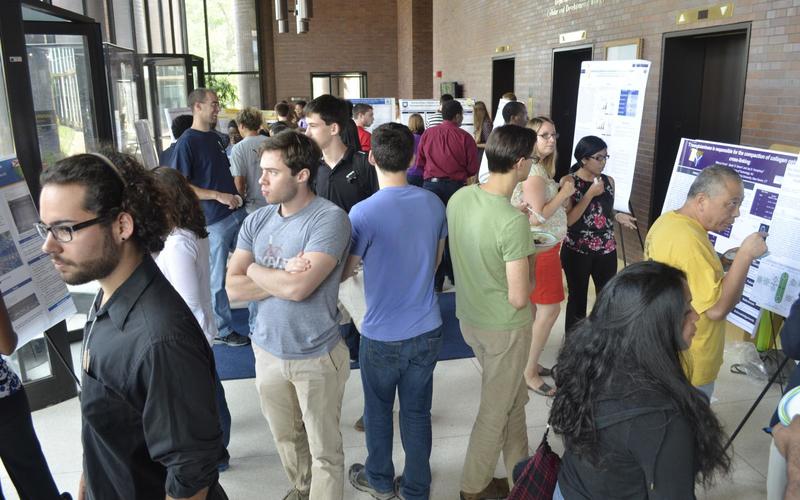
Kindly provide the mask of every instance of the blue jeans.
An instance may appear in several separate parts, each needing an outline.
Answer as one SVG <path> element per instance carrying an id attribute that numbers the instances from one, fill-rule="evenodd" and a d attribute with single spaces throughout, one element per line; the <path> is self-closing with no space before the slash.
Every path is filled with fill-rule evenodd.
<path id="1" fill-rule="evenodd" d="M 438 196 L 446 207 L 454 193 L 466 184 L 461 181 L 455 181 L 445 180 L 436 182 L 424 181 L 423 188 L 432 192 Z M 451 257 L 449 246 L 449 238 L 446 238 L 445 248 L 442 261 L 436 271 L 435 279 L 434 283 L 437 288 L 441 287 L 446 276 L 450 278 L 451 283 L 455 284 Z"/>
<path id="2" fill-rule="evenodd" d="M 372 487 L 381 492 L 388 492 L 393 490 L 394 468 L 392 460 L 393 426 L 392 414 L 396 391 L 400 401 L 400 416 L 399 421 L 402 445 L 405 453 L 405 464 L 401 488 L 405 499 L 429 499 L 431 475 L 429 462 L 432 444 L 431 411 L 433 385 L 433 373 L 442 343 L 442 326 L 431 331 L 407 340 L 395 342 L 383 342 L 369 339 L 362 335 L 359 357 L 362 382 L 365 397 L 364 418 L 368 456 L 365 463 L 367 477 Z"/>
<path id="3" fill-rule="evenodd" d="M 234 250 L 240 226 L 247 215 L 244 209 L 240 208 L 221 220 L 207 226 L 210 251 L 209 259 L 210 263 L 210 284 L 212 304 L 219 336 L 224 337 L 231 333 L 231 314 L 229 300 L 225 288 L 225 280 L 227 261 L 229 253 Z"/>

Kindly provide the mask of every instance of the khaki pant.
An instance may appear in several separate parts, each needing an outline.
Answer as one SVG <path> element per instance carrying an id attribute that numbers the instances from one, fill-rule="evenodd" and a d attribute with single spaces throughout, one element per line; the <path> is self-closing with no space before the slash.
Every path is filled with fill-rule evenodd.
<path id="1" fill-rule="evenodd" d="M 478 414 L 472 430 L 466 455 L 460 490 L 466 493 L 478 493 L 486 487 L 493 477 L 497 462 L 502 451 L 510 486 L 513 467 L 529 454 L 525 410 L 525 405 L 529 399 L 523 373 L 526 363 L 531 340 L 531 324 L 509 331 L 487 331 L 461 323 L 460 327 L 465 340 L 472 349 L 482 368 L 481 398 Z"/>
<path id="2" fill-rule="evenodd" d="M 329 354 L 317 358 L 298 360 L 282 360 L 253 344 L 256 370 L 256 387 L 259 393 L 262 412 L 268 423 L 286 474 L 294 487 L 301 492 L 309 492 L 312 500 L 335 500 L 343 498 L 344 476 L 344 457 L 341 432 L 339 426 L 344 389 L 350 370 L 348 349 L 341 340 Z"/>

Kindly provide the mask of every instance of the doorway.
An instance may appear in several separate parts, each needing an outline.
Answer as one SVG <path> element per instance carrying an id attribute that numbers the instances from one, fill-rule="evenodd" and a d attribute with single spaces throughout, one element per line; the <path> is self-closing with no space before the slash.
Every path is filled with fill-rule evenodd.
<path id="1" fill-rule="evenodd" d="M 653 182 L 650 211 L 651 219 L 660 215 L 681 137 L 699 139 L 735 144 L 740 140 L 750 33 L 750 22 L 736 25 L 664 34 L 659 112 L 656 137 Z"/>
<path id="2" fill-rule="evenodd" d="M 555 178 L 557 180 L 567 173 L 572 162 L 572 147 L 574 136 L 581 66 L 582 62 L 592 60 L 592 54 L 593 50 L 591 46 L 579 47 L 553 51 L 553 70 L 551 108 L 550 115 L 556 126 L 559 136 L 557 143 L 557 158 Z"/>
<path id="3" fill-rule="evenodd" d="M 514 92 L 515 70 L 515 59 L 513 58 L 494 59 L 492 62 L 492 118 L 496 117 L 498 112 L 497 106 L 502 95 L 508 92 Z"/>

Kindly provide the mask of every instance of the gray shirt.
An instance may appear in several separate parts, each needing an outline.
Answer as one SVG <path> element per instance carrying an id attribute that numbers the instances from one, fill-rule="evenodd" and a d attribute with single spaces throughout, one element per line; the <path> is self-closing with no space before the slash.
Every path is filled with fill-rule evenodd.
<path id="1" fill-rule="evenodd" d="M 259 181 L 261 175 L 260 160 L 258 153 L 260 147 L 267 137 L 260 135 L 246 137 L 232 147 L 230 156 L 231 168 L 230 168 L 232 176 L 244 176 L 246 185 L 245 202 L 245 208 L 248 214 L 267 204 L 261 191 Z"/>
<path id="2" fill-rule="evenodd" d="M 297 255 L 300 251 L 325 253 L 336 259 L 337 265 L 316 290 L 303 301 L 296 302 L 273 297 L 257 302 L 257 312 L 252 331 L 252 342 L 280 359 L 303 359 L 319 357 L 330 352 L 340 339 L 337 300 L 340 279 L 350 243 L 351 229 L 349 218 L 344 211 L 329 201 L 317 196 L 303 209 L 287 218 L 279 214 L 279 205 L 269 205 L 256 211 L 245 219 L 238 237 L 237 248 L 252 253 L 256 263 L 271 268 L 283 269 L 288 259 Z"/>

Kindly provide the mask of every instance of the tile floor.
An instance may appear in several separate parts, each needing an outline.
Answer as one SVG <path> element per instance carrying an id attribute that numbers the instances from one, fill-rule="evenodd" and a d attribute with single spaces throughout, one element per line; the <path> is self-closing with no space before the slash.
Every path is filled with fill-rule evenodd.
<path id="1" fill-rule="evenodd" d="M 433 412 L 433 449 L 431 459 L 433 477 L 431 499 L 457 498 L 463 458 L 479 401 L 480 371 L 474 358 L 439 362 L 435 372 Z M 233 429 L 230 447 L 231 468 L 221 476 L 221 481 L 231 499 L 281 499 L 289 486 L 280 464 L 268 427 L 259 410 L 253 379 L 223 382 L 233 418 Z M 698 499 L 765 499 L 765 476 L 767 471 L 769 439 L 762 431 L 779 399 L 779 389 L 773 386 L 735 442 L 734 471 L 708 491 L 698 490 Z M 57 483 L 63 491 L 76 492 L 81 467 L 80 422 L 77 398 L 33 413 L 34 424 Z M 744 376 L 730 374 L 727 359 L 717 383 L 713 407 L 731 433 L 764 385 Z M 363 435 L 351 427 L 361 413 L 363 398 L 359 372 L 353 371 L 347 384 L 342 408 L 342 429 L 347 467 L 354 462 L 364 462 L 366 451 Z M 526 410 L 530 445 L 535 448 L 541 438 L 550 408 L 546 399 L 532 393 Z M 545 366 L 550 366 L 556 356 L 563 329 L 563 313 L 546 347 L 542 361 Z M 0 480 L 6 498 L 17 498 L 4 470 L 0 466 Z M 398 473 L 402 471 L 402 450 L 396 429 L 394 458 Z M 347 482 L 345 489 L 345 499 L 369 499 L 368 495 L 354 490 Z M 563 448 L 558 438 L 550 438 L 554 448 L 560 454 Z M 500 464 L 498 474 L 505 475 Z"/>

